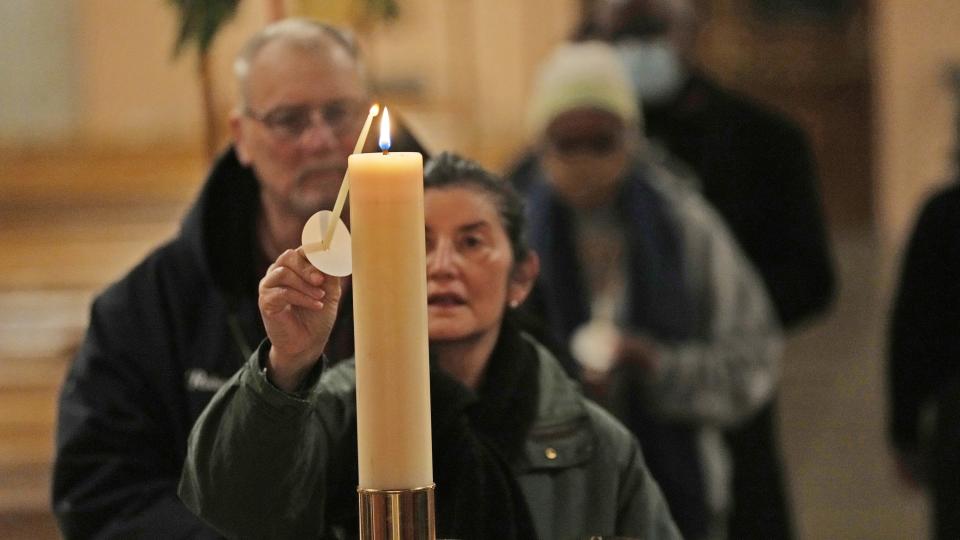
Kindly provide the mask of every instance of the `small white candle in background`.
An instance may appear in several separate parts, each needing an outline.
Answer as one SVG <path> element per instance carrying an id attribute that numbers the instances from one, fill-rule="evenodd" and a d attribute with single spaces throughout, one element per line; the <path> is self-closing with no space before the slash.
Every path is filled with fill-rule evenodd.
<path id="1" fill-rule="evenodd" d="M 349 190 L 349 176 L 345 173 L 333 210 L 321 210 L 309 218 L 302 232 L 302 245 L 307 259 L 317 268 L 327 274 L 341 277 L 350 275 L 352 258 L 349 234 L 340 218 Z M 379 113 L 379 104 L 373 104 L 369 110 L 354 149 L 354 154 L 360 153 L 365 143 L 372 120 Z M 339 229 L 343 231 L 338 237 L 334 233 Z"/>
<path id="2" fill-rule="evenodd" d="M 350 183 L 349 174 L 345 174 L 334 207 L 333 211 L 321 244 L 321 249 L 328 249 L 330 245 L 334 233 L 337 228 L 336 224 L 339 220 L 349 191 L 349 187 Z M 367 137 L 372 120 L 379 113 L 379 104 L 374 103 L 369 110 L 354 149 L 353 154 L 357 154 L 361 153 Z M 331 227 L 329 224 L 335 224 Z"/>

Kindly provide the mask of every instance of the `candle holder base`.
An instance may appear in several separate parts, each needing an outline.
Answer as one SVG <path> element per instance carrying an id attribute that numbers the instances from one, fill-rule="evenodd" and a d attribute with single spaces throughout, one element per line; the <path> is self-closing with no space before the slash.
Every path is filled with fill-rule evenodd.
<path id="1" fill-rule="evenodd" d="M 436 540 L 434 495 L 435 485 L 425 487 L 399 490 L 383 490 L 358 488 L 360 520 L 360 540 Z"/>

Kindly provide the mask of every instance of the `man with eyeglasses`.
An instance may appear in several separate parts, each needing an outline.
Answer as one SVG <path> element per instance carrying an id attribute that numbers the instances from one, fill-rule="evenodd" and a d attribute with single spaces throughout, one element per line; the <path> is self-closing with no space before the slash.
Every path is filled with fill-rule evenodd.
<path id="1" fill-rule="evenodd" d="M 529 105 L 528 124 L 536 148 L 510 176 L 527 197 L 531 244 L 541 256 L 541 277 L 526 308 L 545 317 L 557 337 L 568 344 L 593 397 L 612 410 L 639 438 L 648 467 L 662 489 L 681 533 L 688 539 L 724 538 L 729 499 L 728 451 L 720 430 L 748 417 L 770 399 L 777 384 L 782 344 L 776 316 L 763 284 L 719 217 L 685 178 L 675 176 L 676 165 L 670 165 L 640 136 L 642 120 L 628 76 L 613 47 L 597 41 L 562 45 L 540 69 Z"/>
<path id="2" fill-rule="evenodd" d="M 154 252 L 94 301 L 88 332 L 68 374 L 60 397 L 53 485 L 53 509 L 66 538 L 214 538 L 218 537 L 183 506 L 176 493 L 190 428 L 216 390 L 243 364 L 265 335 L 257 307 L 257 284 L 270 264 L 285 250 L 298 248 L 303 224 L 315 211 L 333 206 L 347 163 L 370 104 L 359 55 L 348 35 L 338 29 L 306 20 L 293 19 L 272 24 L 253 36 L 238 55 L 234 66 L 241 102 L 229 119 L 234 143 L 214 164 L 197 202 L 187 215 L 177 236 Z M 332 361 L 352 355 L 351 299 L 346 296 L 327 355 Z"/>

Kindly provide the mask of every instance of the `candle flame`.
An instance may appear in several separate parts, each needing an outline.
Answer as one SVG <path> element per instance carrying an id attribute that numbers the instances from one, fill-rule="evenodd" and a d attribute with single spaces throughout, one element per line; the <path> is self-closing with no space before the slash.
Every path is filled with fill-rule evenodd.
<path id="1" fill-rule="evenodd" d="M 388 108 L 384 107 L 380 122 L 379 148 L 384 152 L 388 152 L 391 146 L 390 129 L 390 121 Z"/>

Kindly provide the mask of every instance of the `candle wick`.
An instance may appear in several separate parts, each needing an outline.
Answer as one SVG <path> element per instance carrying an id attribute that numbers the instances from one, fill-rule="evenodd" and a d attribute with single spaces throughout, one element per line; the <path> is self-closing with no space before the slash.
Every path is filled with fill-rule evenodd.
<path id="1" fill-rule="evenodd" d="M 382 154 L 385 156 L 389 154 L 390 153 L 389 149 L 386 149 L 382 151 Z"/>

